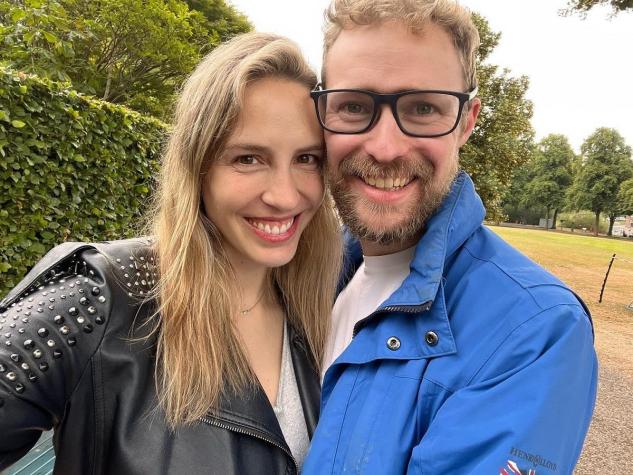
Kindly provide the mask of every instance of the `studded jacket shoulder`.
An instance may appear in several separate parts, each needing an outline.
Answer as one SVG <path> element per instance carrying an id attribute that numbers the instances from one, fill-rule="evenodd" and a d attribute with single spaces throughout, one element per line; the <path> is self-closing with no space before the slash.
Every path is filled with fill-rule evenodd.
<path id="1" fill-rule="evenodd" d="M 99 473 L 258 473 L 296 473 L 296 466 L 266 398 L 261 391 L 225 399 L 218 411 L 175 433 L 168 428 L 158 407 L 154 381 L 154 337 L 146 333 L 152 325 L 142 325 L 154 314 L 155 304 L 147 296 L 157 277 L 150 242 L 147 238 L 91 244 L 66 243 L 51 250 L 0 304 L 0 471 L 27 454 L 43 430 L 55 429 L 56 473 L 72 474 Z M 292 333 L 291 350 L 299 390 L 311 436 L 318 413 L 319 396 L 318 377 L 300 337 Z"/>

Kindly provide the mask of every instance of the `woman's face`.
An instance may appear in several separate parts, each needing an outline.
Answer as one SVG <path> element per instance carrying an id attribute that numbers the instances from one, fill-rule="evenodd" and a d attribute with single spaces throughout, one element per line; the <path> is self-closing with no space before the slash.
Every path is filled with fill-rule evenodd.
<path id="1" fill-rule="evenodd" d="M 247 86 L 242 110 L 237 125 L 220 157 L 211 165 L 203 182 L 203 201 L 206 214 L 221 233 L 224 247 L 232 264 L 236 266 L 251 265 L 269 268 L 281 266 L 289 262 L 296 253 L 299 238 L 321 203 L 324 191 L 321 170 L 324 155 L 322 133 L 314 112 L 308 88 L 294 81 L 278 78 L 263 78 Z"/>

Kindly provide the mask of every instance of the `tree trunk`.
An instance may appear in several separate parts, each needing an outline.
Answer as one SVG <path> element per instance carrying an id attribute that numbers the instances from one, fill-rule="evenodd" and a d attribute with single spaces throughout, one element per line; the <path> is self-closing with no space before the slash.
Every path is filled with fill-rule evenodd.
<path id="1" fill-rule="evenodd" d="M 610 236 L 612 236 L 612 232 L 614 224 L 616 217 L 615 215 L 609 215 L 609 227 L 607 235 Z"/>
<path id="2" fill-rule="evenodd" d="M 594 236 L 598 236 L 599 224 L 600 211 L 596 211 L 595 214 L 594 232 Z"/>
<path id="3" fill-rule="evenodd" d="M 102 100 L 107 101 L 109 97 L 110 93 L 111 84 L 112 78 L 112 66 L 111 64 L 108 68 L 108 72 L 106 84 L 104 93 L 102 99 Z"/>
<path id="4" fill-rule="evenodd" d="M 554 211 L 553 221 L 552 225 L 552 229 L 556 229 L 556 225 L 557 219 L 558 210 L 557 207 Z"/>

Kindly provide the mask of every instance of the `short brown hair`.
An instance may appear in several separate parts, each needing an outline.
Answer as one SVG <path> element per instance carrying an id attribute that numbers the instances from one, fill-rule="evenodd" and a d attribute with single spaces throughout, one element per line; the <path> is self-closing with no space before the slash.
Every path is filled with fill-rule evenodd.
<path id="1" fill-rule="evenodd" d="M 419 33 L 430 23 L 440 26 L 450 35 L 461 60 L 465 83 L 470 90 L 476 86 L 476 53 L 480 43 L 479 33 L 472 20 L 470 11 L 453 0 L 332 0 L 325 14 L 326 22 L 324 28 L 324 43 L 322 79 L 325 83 L 326 72 L 325 68 L 327 54 L 342 30 L 360 26 L 379 24 L 389 21 L 395 21 L 403 23 L 414 33 Z"/>

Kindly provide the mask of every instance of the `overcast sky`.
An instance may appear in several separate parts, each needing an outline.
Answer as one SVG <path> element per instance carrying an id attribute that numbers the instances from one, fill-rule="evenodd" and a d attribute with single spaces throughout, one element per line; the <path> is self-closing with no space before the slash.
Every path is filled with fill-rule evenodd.
<path id="1" fill-rule="evenodd" d="M 460 0 L 462 4 L 482 14 L 489 22 L 493 30 L 502 34 L 499 44 L 488 61 L 509 69 L 512 76 L 527 75 L 531 81 L 527 97 L 534 102 L 533 124 L 537 140 L 551 133 L 564 133 L 578 152 L 583 141 L 598 127 L 612 127 L 619 131 L 629 145 L 633 145 L 633 12 L 623 13 L 611 19 L 608 8 L 595 8 L 585 20 L 577 16 L 561 17 L 557 11 L 566 5 L 567 0 Z M 313 66 L 319 69 L 321 62 L 321 33 L 323 10 L 330 0 L 228 0 L 251 19 L 257 30 L 274 32 L 288 36 L 299 44 Z"/>

